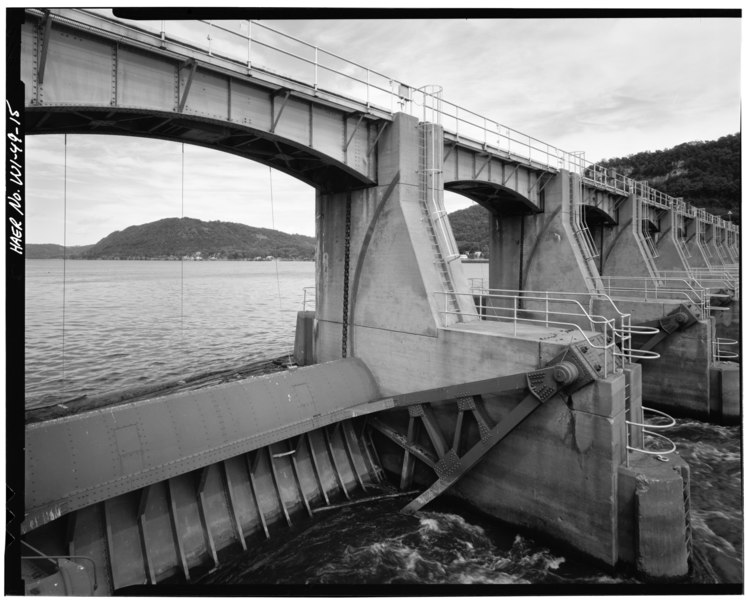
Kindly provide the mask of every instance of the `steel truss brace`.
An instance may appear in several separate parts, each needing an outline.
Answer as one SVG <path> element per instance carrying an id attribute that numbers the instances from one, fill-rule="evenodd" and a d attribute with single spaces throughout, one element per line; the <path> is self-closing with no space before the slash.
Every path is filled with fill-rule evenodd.
<path id="1" fill-rule="evenodd" d="M 419 510 L 454 484 L 481 460 L 491 449 L 511 432 L 537 408 L 561 391 L 571 392 L 598 378 L 578 347 L 571 346 L 546 367 L 535 371 L 404 395 L 394 398 L 394 406 L 408 408 L 409 420 L 406 437 L 378 418 L 371 418 L 368 424 L 404 449 L 400 487 L 405 491 L 412 484 L 415 457 L 435 472 L 438 478 L 433 485 L 403 508 L 402 513 L 411 514 Z M 528 392 L 521 402 L 496 424 L 492 422 L 484 408 L 482 393 L 502 393 L 522 389 Z M 449 445 L 433 414 L 431 404 L 445 401 L 456 402 L 458 407 L 455 430 Z M 479 441 L 461 455 L 462 435 L 465 416 L 468 411 L 478 426 Z M 424 428 L 433 451 L 417 443 L 420 428 Z"/>
<path id="2" fill-rule="evenodd" d="M 38 75 L 38 83 L 41 85 L 44 81 L 44 77 L 46 62 L 48 54 L 52 22 L 49 10 L 44 10 L 44 16 L 41 22 L 41 27 L 43 31 L 41 49 L 41 53 L 39 58 Z"/>
<path id="3" fill-rule="evenodd" d="M 512 171 L 510 173 L 506 178 L 503 172 L 503 180 L 502 185 L 507 185 L 511 178 L 515 175 L 518 170 L 520 166 L 520 164 L 516 164 Z"/>
<path id="4" fill-rule="evenodd" d="M 285 107 L 289 99 L 291 94 L 291 90 L 278 90 L 273 94 L 272 105 L 274 110 L 274 97 L 284 91 L 284 96 L 282 102 L 270 128 L 269 133 L 273 134 L 278 123 L 281 117 Z"/>
<path id="5" fill-rule="evenodd" d="M 539 186 L 537 193 L 541 193 L 546 186 L 549 182 L 553 178 L 555 174 L 544 171 L 542 171 L 537 179 L 532 186 L 529 187 L 528 193 L 530 194 L 533 189 L 542 182 L 543 179 L 547 174 L 548 176 L 547 180 Z"/>
<path id="6" fill-rule="evenodd" d="M 197 63 L 195 59 L 191 58 L 186 63 L 185 67 L 189 69 L 189 71 L 183 92 L 179 104 L 177 113 L 183 113 L 190 90 L 197 68 Z"/>
<path id="7" fill-rule="evenodd" d="M 659 319 L 643 323 L 635 324 L 640 326 L 653 327 L 659 329 L 658 333 L 652 336 L 649 336 L 641 346 L 634 348 L 637 350 L 649 351 L 656 347 L 657 345 L 676 331 L 684 330 L 697 322 L 699 318 L 697 313 L 689 306 L 682 304 L 667 315 Z M 632 359 L 635 361 L 640 359 Z"/>

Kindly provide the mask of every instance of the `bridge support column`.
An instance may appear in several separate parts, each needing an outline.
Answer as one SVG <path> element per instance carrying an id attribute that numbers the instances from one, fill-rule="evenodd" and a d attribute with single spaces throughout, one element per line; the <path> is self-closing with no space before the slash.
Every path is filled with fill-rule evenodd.
<path id="1" fill-rule="evenodd" d="M 476 313 L 458 257 L 448 257 L 449 229 L 441 228 L 435 214 L 442 204 L 442 186 L 423 157 L 429 145 L 423 143 L 427 135 L 437 135 L 437 127 L 425 131 L 415 118 L 399 113 L 379 140 L 379 187 L 334 194 L 319 192 L 317 196 L 317 309 L 316 352 L 318 361 L 323 362 L 344 356 L 359 356 L 374 367 L 385 357 L 396 362 L 395 368 L 380 370 L 391 390 L 410 383 L 409 364 L 399 362 L 396 351 L 419 353 L 423 338 L 437 339 L 439 326 L 476 319 Z"/>
<path id="2" fill-rule="evenodd" d="M 654 277 L 652 258 L 644 247 L 643 242 L 635 232 L 635 219 L 641 200 L 638 196 L 630 195 L 621 203 L 618 213 L 618 225 L 610 229 L 604 240 L 604 248 L 602 253 L 604 260 L 601 269 L 604 276 L 619 276 Z"/>
<path id="3" fill-rule="evenodd" d="M 544 211 L 535 215 L 501 216 L 491 222 L 489 285 L 494 289 L 559 290 L 569 287 L 575 291 L 589 291 L 594 288 L 587 278 L 598 276 L 598 271 L 593 259 L 584 255 L 572 226 L 570 196 L 572 187 L 579 203 L 581 197 L 578 177 L 562 169 L 544 189 Z"/>
<path id="4" fill-rule="evenodd" d="M 447 263 L 448 279 L 443 274 L 442 245 L 422 207 L 420 129 L 415 119 L 399 114 L 379 140 L 379 187 L 342 194 L 317 194 L 318 247 L 315 352 L 320 363 L 346 355 L 363 360 L 383 395 L 393 398 L 495 378 L 517 376 L 544 368 L 581 337 L 567 331 L 478 320 L 475 309 L 447 302 L 448 283 L 471 299 L 470 293 L 459 279 L 459 263 Z M 568 395 L 556 395 L 537 408 L 445 491 L 500 519 L 551 534 L 611 566 L 619 562 L 621 531 L 633 527 L 632 520 L 620 521 L 617 493 L 618 467 L 625 462 L 627 403 L 639 412 L 639 387 L 628 400 L 625 374 L 602 366 L 614 364 L 609 350 L 588 349 L 584 356 L 592 382 Z M 473 447 L 506 416 L 511 424 L 526 393 L 504 391 L 481 395 L 474 407 L 434 402 L 422 413 L 425 427 L 411 427 L 409 410 L 395 408 L 376 414 L 375 445 L 383 465 L 403 487 L 430 487 L 438 477 L 449 478 L 450 467 L 467 458 L 457 450 Z M 543 276 L 565 274 L 582 290 L 587 287 L 577 262 L 582 259 L 569 224 L 569 174 L 562 172 L 547 190 L 547 214 L 526 219 L 527 270 L 526 285 L 541 285 Z M 590 334 L 597 348 L 605 345 L 598 334 Z M 453 465 L 448 460 L 454 450 L 458 456 Z M 431 465 L 438 464 L 442 472 L 436 476 Z M 449 318 L 454 310 L 461 311 L 456 320 Z M 428 437 L 423 446 L 414 439 Z M 573 268 L 557 268 L 567 261 Z M 623 550 L 634 559 L 635 550 Z"/>
<path id="5" fill-rule="evenodd" d="M 660 232 L 657 243 L 658 257 L 654 259 L 657 267 L 661 271 L 681 271 L 684 276 L 689 266 L 696 266 L 696 262 L 698 252 L 695 250 L 690 257 L 682 258 L 681 253 L 683 249 L 677 246 L 677 241 L 683 237 L 677 230 L 679 220 L 675 212 L 675 206 L 663 212 L 660 217 Z M 610 272 L 606 274 L 614 274 Z"/>
<path id="6" fill-rule="evenodd" d="M 713 317 L 705 319 L 698 317 L 696 321 L 672 332 L 650 350 L 660 354 L 660 358 L 643 361 L 642 392 L 645 404 L 676 415 L 695 416 L 702 419 L 726 420 L 736 410 L 740 411 L 740 399 L 735 400 L 730 370 L 739 367 L 733 363 L 716 363 L 713 354 L 713 338 L 715 330 L 715 321 Z M 620 310 L 634 315 L 633 324 L 643 323 L 653 325 L 679 309 L 681 305 L 671 301 L 618 300 L 616 304 Z"/>

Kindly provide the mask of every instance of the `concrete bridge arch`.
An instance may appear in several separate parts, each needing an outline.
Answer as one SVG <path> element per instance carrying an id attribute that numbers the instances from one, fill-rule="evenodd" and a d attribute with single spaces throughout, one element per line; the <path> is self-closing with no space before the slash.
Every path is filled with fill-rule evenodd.
<path id="1" fill-rule="evenodd" d="M 494 216 L 507 215 L 517 215 L 534 214 L 540 211 L 540 207 L 526 196 L 508 187 L 494 182 L 477 180 L 453 180 L 444 182 L 444 190 L 462 195 L 489 210 Z"/>
<path id="2" fill-rule="evenodd" d="M 291 175 L 321 191 L 330 192 L 370 187 L 376 183 L 377 166 L 375 145 L 389 121 L 345 102 L 331 103 L 301 88 L 291 89 L 282 83 L 254 77 L 237 63 L 195 51 L 191 58 L 156 46 L 152 36 L 123 38 L 120 25 L 92 31 L 69 27 L 63 18 L 29 18 L 22 29 L 22 44 L 28 48 L 21 62 L 21 77 L 25 85 L 26 134 L 90 133 L 139 136 L 188 143 L 215 149 L 254 160 Z"/>

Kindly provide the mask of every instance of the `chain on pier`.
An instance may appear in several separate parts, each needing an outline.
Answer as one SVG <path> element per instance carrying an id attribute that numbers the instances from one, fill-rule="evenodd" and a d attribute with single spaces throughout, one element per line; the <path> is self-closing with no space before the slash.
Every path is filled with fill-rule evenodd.
<path id="1" fill-rule="evenodd" d="M 349 273 L 350 251 L 351 227 L 351 192 L 348 191 L 346 195 L 345 220 L 344 257 L 344 272 L 343 295 L 343 320 L 342 343 L 342 358 L 347 358 L 347 352 L 348 324 L 349 300 Z"/>

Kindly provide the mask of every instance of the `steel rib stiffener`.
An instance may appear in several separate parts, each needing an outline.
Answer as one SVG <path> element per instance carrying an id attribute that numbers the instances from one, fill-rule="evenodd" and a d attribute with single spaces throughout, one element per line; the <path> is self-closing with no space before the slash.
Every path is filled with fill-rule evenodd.
<path id="1" fill-rule="evenodd" d="M 493 448 L 539 407 L 560 393 L 568 394 L 596 380 L 598 376 L 577 345 L 572 345 L 545 366 L 538 370 L 399 396 L 393 399 L 396 407 L 407 408 L 409 413 L 408 435 L 404 436 L 376 417 L 370 419 L 368 424 L 405 450 L 405 459 L 403 463 L 401 488 L 405 488 L 411 483 L 414 466 L 411 456 L 416 458 L 433 470 L 438 479 L 432 485 L 403 508 L 403 514 L 412 514 L 421 509 L 456 483 L 477 464 Z M 484 408 L 483 394 L 496 394 L 522 391 L 527 392 L 522 400 L 496 424 L 492 422 Z M 442 402 L 457 402 L 458 414 L 452 440 L 450 445 L 434 417 L 430 405 Z M 467 451 L 461 451 L 464 417 L 467 412 L 472 415 L 478 426 L 479 438 Z M 434 452 L 417 443 L 417 431 L 423 427 Z"/>
<path id="2" fill-rule="evenodd" d="M 31 425 L 26 428 L 26 515 L 21 529 L 25 533 L 72 511 L 235 457 L 356 416 L 372 405 L 376 409 L 389 408 L 391 403 L 381 402 L 378 387 L 366 366 L 359 359 L 345 359 L 304 368 L 102 409 Z"/>

